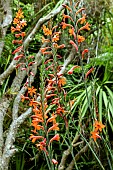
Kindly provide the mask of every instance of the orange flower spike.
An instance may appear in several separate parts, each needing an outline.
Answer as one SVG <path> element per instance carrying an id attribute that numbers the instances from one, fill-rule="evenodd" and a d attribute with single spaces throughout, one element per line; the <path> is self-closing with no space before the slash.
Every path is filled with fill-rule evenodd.
<path id="1" fill-rule="evenodd" d="M 76 13 L 76 15 L 86 9 L 84 8 L 79 9 Z"/>
<path id="2" fill-rule="evenodd" d="M 95 130 L 96 131 L 100 131 L 101 132 L 104 127 L 105 129 L 105 125 L 104 125 L 100 122 L 99 122 L 96 120 L 94 124 Z"/>
<path id="3" fill-rule="evenodd" d="M 78 31 L 78 33 L 82 30 L 90 30 L 90 24 L 87 22 L 85 26 L 81 27 Z"/>
<path id="4" fill-rule="evenodd" d="M 91 134 L 93 135 L 90 137 L 94 139 L 95 142 L 97 138 L 101 138 L 100 139 L 102 138 L 100 137 L 98 132 L 96 131 L 92 131 Z"/>
<path id="5" fill-rule="evenodd" d="M 49 144 L 49 146 L 51 142 L 52 143 L 54 141 L 59 141 L 60 139 L 60 138 L 59 134 L 57 134 L 52 138 L 50 139 Z"/>
<path id="6" fill-rule="evenodd" d="M 52 104 L 57 104 L 58 106 L 59 102 L 59 98 L 54 98 L 51 103 Z"/>
<path id="7" fill-rule="evenodd" d="M 32 95 L 37 93 L 36 92 L 37 89 L 32 86 L 33 87 L 28 87 L 28 93 L 31 95 L 29 96 L 34 96 Z"/>
<path id="8" fill-rule="evenodd" d="M 82 53 L 82 61 L 84 58 L 84 54 L 89 52 L 89 50 L 88 49 L 84 49 Z"/>
<path id="9" fill-rule="evenodd" d="M 77 37 L 78 43 L 80 43 L 84 41 L 86 39 L 82 36 L 78 35 Z"/>
<path id="10" fill-rule="evenodd" d="M 48 129 L 47 133 L 48 133 L 53 130 L 59 130 L 58 123 L 54 124 L 53 126 Z"/>
<path id="11" fill-rule="evenodd" d="M 64 4 L 62 4 L 63 7 L 67 9 L 71 12 L 72 12 L 72 9 L 68 6 Z"/>

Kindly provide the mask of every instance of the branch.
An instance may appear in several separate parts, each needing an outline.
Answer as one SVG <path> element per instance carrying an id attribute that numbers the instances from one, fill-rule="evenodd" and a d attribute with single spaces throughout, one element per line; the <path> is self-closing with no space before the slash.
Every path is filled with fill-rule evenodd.
<path id="1" fill-rule="evenodd" d="M 92 141 L 90 141 L 88 145 L 87 143 L 75 156 L 75 160 L 72 160 L 68 167 L 67 166 L 66 170 L 72 170 L 74 165 L 75 165 L 75 161 L 78 161 L 80 159 L 81 155 L 85 153 L 85 151 L 86 153 L 89 147 L 90 144 L 91 146 Z"/>
<path id="2" fill-rule="evenodd" d="M 29 108 L 28 110 L 16 119 L 14 120 L 10 126 L 9 131 L 7 135 L 6 141 L 5 142 L 5 146 L 3 151 L 2 162 L 2 166 L 3 170 L 7 170 L 6 169 L 8 170 L 8 166 L 10 159 L 14 154 L 17 150 L 14 146 L 13 144 L 15 141 L 16 136 L 17 132 L 17 131 L 20 127 L 20 125 L 24 122 L 27 117 L 29 117 L 32 112 L 32 108 Z"/>
<path id="3" fill-rule="evenodd" d="M 61 161 L 59 165 L 58 170 L 64 170 L 65 169 L 65 165 L 68 157 L 71 153 L 71 147 L 68 148 L 68 149 L 63 152 L 63 155 Z M 72 147 L 74 142 L 75 144 L 79 139 L 80 135 L 76 135 L 78 136 L 75 136 L 74 140 L 72 142 Z"/>
<path id="4" fill-rule="evenodd" d="M 11 4 L 11 0 L 3 1 L 1 0 L 0 3 L 0 40 L 1 38 L 0 45 L 0 56 L 1 58 L 1 54 L 3 50 L 4 44 L 4 38 L 6 34 L 8 26 L 11 24 L 12 20 L 12 15 Z"/>
<path id="5" fill-rule="evenodd" d="M 65 60 L 60 72 L 59 71 L 59 75 L 62 74 L 64 74 L 65 71 L 67 66 L 70 64 L 68 63 L 72 63 L 70 62 L 74 59 L 76 52 L 76 51 L 74 47 L 73 46 L 69 55 L 70 56 L 65 59 L 67 60 Z"/>

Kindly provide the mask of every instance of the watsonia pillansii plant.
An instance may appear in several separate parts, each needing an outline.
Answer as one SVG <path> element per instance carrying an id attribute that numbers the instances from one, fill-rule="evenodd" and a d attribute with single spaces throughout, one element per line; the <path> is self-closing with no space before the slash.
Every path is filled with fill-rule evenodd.
<path id="1" fill-rule="evenodd" d="M 26 100 L 29 102 L 29 106 L 33 107 L 32 112 L 33 110 L 34 115 L 31 116 L 32 120 L 32 124 L 31 125 L 33 128 L 32 133 L 30 136 L 31 141 L 35 144 L 38 149 L 44 152 L 48 165 L 49 169 L 51 169 L 54 163 L 56 165 L 59 163 L 53 157 L 52 143 L 55 141 L 59 141 L 60 139 L 60 135 L 56 132 L 60 130 L 59 125 L 57 121 L 57 117 L 60 116 L 65 122 L 65 123 L 67 127 L 67 123 L 65 115 L 65 110 L 62 104 L 61 105 L 61 100 L 60 93 L 64 92 L 63 93 L 65 97 L 66 96 L 65 89 L 64 91 L 63 87 L 66 83 L 66 78 L 61 74 L 59 74 L 61 67 L 58 63 L 57 52 L 58 49 L 62 49 L 66 46 L 63 44 L 58 45 L 58 41 L 60 40 L 61 31 L 56 31 L 57 27 L 57 26 L 52 27 L 54 28 L 49 28 L 43 24 L 42 28 L 44 35 L 42 38 L 42 43 L 47 42 L 48 42 L 48 46 L 44 48 L 41 48 L 40 50 L 42 54 L 42 63 L 40 71 L 40 86 L 39 93 L 36 93 L 37 89 L 32 86 L 28 87 L 28 94 L 27 96 L 21 95 L 21 98 L 23 102 Z M 45 60 L 45 55 L 51 55 L 51 59 Z M 37 96 L 39 99 L 39 101 L 37 101 Z M 48 72 L 48 76 L 47 74 L 46 72 Z M 48 106 L 52 106 L 52 110 L 51 107 Z"/>
<path id="2" fill-rule="evenodd" d="M 81 57 L 81 61 L 83 61 L 85 56 L 89 51 L 88 49 L 84 49 L 81 53 L 80 48 L 81 44 L 85 41 L 85 37 L 82 35 L 85 30 L 90 31 L 90 24 L 86 20 L 86 14 L 81 13 L 86 9 L 84 8 L 79 9 L 75 14 L 70 7 L 66 5 L 61 5 L 69 11 L 69 15 L 62 14 L 63 18 L 62 17 L 62 22 L 57 25 L 53 26 L 52 19 L 46 24 L 42 24 L 42 28 L 44 36 L 42 38 L 42 43 L 47 43 L 46 47 L 40 48 L 42 63 L 40 71 L 40 88 L 36 89 L 35 87 L 28 83 L 26 83 L 27 89 L 27 96 L 21 95 L 22 102 L 27 101 L 32 108 L 33 114 L 31 117 L 32 121 L 31 125 L 33 129 L 31 131 L 30 140 L 35 144 L 38 149 L 44 153 L 49 169 L 49 170 L 54 169 L 55 165 L 57 168 L 58 163 L 57 158 L 55 158 L 53 147 L 53 142 L 56 141 L 60 143 L 60 136 L 58 131 L 60 131 L 60 126 L 58 121 L 59 116 L 63 120 L 65 124 L 66 130 L 68 129 L 68 122 L 66 114 L 67 113 L 63 100 L 65 100 L 67 94 L 66 93 L 63 87 L 66 83 L 66 79 L 62 73 L 60 73 L 62 67 L 59 63 L 59 59 L 63 57 L 61 55 L 59 58 L 58 50 L 65 49 L 65 44 L 60 43 L 60 40 L 63 32 L 68 28 L 68 33 L 70 38 L 68 44 L 75 48 L 76 53 L 80 53 Z M 105 127 L 100 122 L 95 122 L 95 131 L 91 132 L 92 136 L 90 137 L 96 140 L 99 136 L 99 130 Z M 73 74 L 74 69 L 78 68 L 82 69 L 83 66 L 75 65 L 66 73 Z M 29 66 L 35 63 L 33 62 L 27 62 L 27 66 L 22 69 L 27 71 L 29 76 Z M 84 80 L 86 80 L 89 74 L 95 70 L 93 66 L 84 76 Z M 78 14 L 79 15 L 82 14 L 81 18 L 78 18 Z M 70 23 L 66 23 L 66 19 L 68 19 Z M 16 27 L 11 29 L 15 32 Z M 16 21 L 19 25 L 20 21 Z M 21 12 L 21 18 L 23 15 Z M 17 48 L 22 48 L 21 46 Z M 98 128 L 96 127 L 98 123 Z M 30 73 L 32 75 L 34 73 Z M 62 96 L 64 97 L 62 100 Z M 101 126 L 99 129 L 99 125 Z M 76 24 L 75 22 L 76 19 Z M 20 32 L 21 35 L 21 30 Z"/>

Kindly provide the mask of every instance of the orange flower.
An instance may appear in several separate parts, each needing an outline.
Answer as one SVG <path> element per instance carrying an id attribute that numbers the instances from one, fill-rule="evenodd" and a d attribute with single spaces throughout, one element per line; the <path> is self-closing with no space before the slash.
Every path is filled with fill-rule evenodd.
<path id="1" fill-rule="evenodd" d="M 12 25 L 11 28 L 11 32 L 13 33 L 16 31 L 16 27 L 15 29 Z"/>
<path id="2" fill-rule="evenodd" d="M 23 37 L 25 37 L 26 33 L 24 32 L 23 32 L 19 34 Z"/>
<path id="3" fill-rule="evenodd" d="M 69 33 L 71 36 L 74 35 L 74 28 L 73 27 L 69 29 Z"/>
<path id="4" fill-rule="evenodd" d="M 88 75 L 94 71 L 94 67 L 93 67 L 89 70 L 88 71 L 85 75 L 85 80 L 88 76 Z"/>
<path id="5" fill-rule="evenodd" d="M 64 113 L 66 111 L 61 107 L 60 106 L 56 109 L 56 113 L 60 115 Z"/>
<path id="6" fill-rule="evenodd" d="M 71 109 L 73 105 L 74 104 L 76 99 L 72 100 L 70 100 L 69 102 Z"/>
<path id="7" fill-rule="evenodd" d="M 105 125 L 104 125 L 100 122 L 99 122 L 96 120 L 94 124 L 95 130 L 96 131 L 100 131 L 101 132 L 104 127 L 105 129 Z"/>
<path id="8" fill-rule="evenodd" d="M 54 159 L 52 159 L 52 163 L 55 164 L 59 164 L 57 163 L 59 162 Z"/>
<path id="9" fill-rule="evenodd" d="M 56 42 L 59 41 L 59 34 L 57 33 L 53 36 L 52 41 L 52 42 Z"/>
<path id="10" fill-rule="evenodd" d="M 78 43 L 80 43 L 84 41 L 86 39 L 82 36 L 78 35 L 77 37 L 78 41 Z"/>
<path id="11" fill-rule="evenodd" d="M 75 48 L 77 53 L 78 51 L 78 46 L 73 42 L 75 41 L 70 40 L 70 42 L 69 43 L 73 45 Z"/>
<path id="12" fill-rule="evenodd" d="M 21 22 L 20 20 L 20 25 L 23 27 L 27 25 L 26 21 L 22 20 Z"/>
<path id="13" fill-rule="evenodd" d="M 17 23 L 16 30 L 14 31 L 19 31 L 20 33 L 21 29 L 20 25 L 18 25 Z"/>
<path id="14" fill-rule="evenodd" d="M 18 11 L 17 13 L 16 11 L 16 18 L 20 18 L 18 19 L 24 18 L 23 13 L 21 7 Z"/>
<path id="15" fill-rule="evenodd" d="M 17 37 L 18 39 L 21 35 L 23 37 L 27 34 L 25 32 L 21 32 L 23 33 L 15 34 L 16 39 Z"/>
<path id="16" fill-rule="evenodd" d="M 36 90 L 38 89 L 36 89 L 32 86 L 33 87 L 28 87 L 28 94 L 29 92 L 30 96 L 33 96 L 33 94 L 36 94 Z"/>
<path id="17" fill-rule="evenodd" d="M 60 138 L 59 134 L 57 134 L 52 138 L 50 139 L 49 144 L 49 146 L 51 142 L 52 143 L 54 141 L 59 141 L 60 139 Z"/>
<path id="18" fill-rule="evenodd" d="M 36 115 L 40 113 L 40 111 L 36 106 L 33 110 L 33 111 Z"/>
<path id="19" fill-rule="evenodd" d="M 40 125 L 38 125 L 39 121 L 40 120 L 36 121 L 32 121 L 31 126 L 35 127 L 34 128 L 34 133 L 36 133 L 36 130 L 42 130 L 40 129 L 44 130 L 44 127 Z"/>
<path id="20" fill-rule="evenodd" d="M 76 39 L 76 35 L 74 31 L 74 27 L 73 27 L 69 29 L 69 34 L 74 36 L 74 39 Z"/>
<path id="21" fill-rule="evenodd" d="M 67 18 L 71 20 L 73 23 L 73 19 L 68 15 L 65 15 L 63 12 L 63 21 L 65 22 L 66 17 Z"/>
<path id="22" fill-rule="evenodd" d="M 66 78 L 64 77 L 60 77 L 58 81 L 58 86 L 60 87 L 65 85 L 66 83 Z"/>
<path id="23" fill-rule="evenodd" d="M 16 52 L 21 52 L 21 51 L 23 47 L 24 46 L 20 46 L 16 48 L 12 53 L 13 54 L 18 53 Z"/>
<path id="24" fill-rule="evenodd" d="M 79 68 L 81 67 L 77 65 L 73 66 L 67 73 L 69 74 L 73 74 L 74 69 Z"/>
<path id="25" fill-rule="evenodd" d="M 43 55 L 46 50 L 52 48 L 50 47 L 46 47 L 44 48 L 40 48 L 41 53 L 43 53 Z"/>
<path id="26" fill-rule="evenodd" d="M 72 12 L 72 9 L 68 6 L 64 4 L 62 4 L 63 7 L 67 9 L 71 12 Z"/>
<path id="27" fill-rule="evenodd" d="M 33 106 L 35 108 L 38 103 L 36 103 L 38 102 L 33 99 L 31 99 L 29 105 L 29 106 Z"/>
<path id="28" fill-rule="evenodd" d="M 59 130 L 58 123 L 55 124 L 51 127 L 48 129 L 47 133 L 48 133 L 52 130 Z"/>
<path id="29" fill-rule="evenodd" d="M 87 22 L 85 26 L 81 27 L 78 31 L 79 32 L 82 30 L 90 30 L 90 24 Z"/>
<path id="30" fill-rule="evenodd" d="M 22 44 L 23 43 L 22 40 L 13 40 L 12 43 L 15 44 Z"/>
<path id="31" fill-rule="evenodd" d="M 33 120 L 36 118 L 41 120 L 43 123 L 43 117 L 41 113 L 40 114 L 40 110 L 37 114 L 37 111 L 35 114 L 37 115 L 33 115 L 30 117 L 34 119 Z M 39 110 L 39 109 L 38 108 L 38 110 Z"/>
<path id="32" fill-rule="evenodd" d="M 79 9 L 76 13 L 76 15 L 82 11 L 83 10 L 85 10 L 85 8 L 83 8 Z"/>
<path id="33" fill-rule="evenodd" d="M 46 124 L 48 124 L 48 122 L 53 122 L 54 125 L 56 123 L 56 119 L 57 115 L 53 113 L 51 117 L 48 119 Z"/>
<path id="34" fill-rule="evenodd" d="M 100 137 L 98 132 L 96 131 L 92 131 L 91 134 L 93 135 L 90 137 L 94 139 L 95 142 L 97 138 L 101 138 L 100 139 L 102 138 Z"/>
<path id="35" fill-rule="evenodd" d="M 25 96 L 21 94 L 21 101 L 24 102 L 25 100 L 29 100 L 29 97 L 25 97 Z"/>
<path id="36" fill-rule="evenodd" d="M 44 39 L 46 38 L 42 37 L 42 43 L 46 42 L 50 42 L 50 40 L 48 39 Z"/>
<path id="37" fill-rule="evenodd" d="M 13 24 L 15 24 L 15 25 L 19 23 L 19 21 L 16 17 L 15 19 L 14 17 Z"/>
<path id="38" fill-rule="evenodd" d="M 45 25 L 43 25 L 43 28 L 42 26 L 44 34 L 47 35 L 52 35 L 52 29 L 51 31 L 48 27 L 47 29 Z"/>
<path id="39" fill-rule="evenodd" d="M 84 59 L 84 54 L 89 52 L 89 50 L 88 49 L 84 49 L 82 53 L 82 59 Z"/>
<path id="40" fill-rule="evenodd" d="M 78 24 L 79 21 L 81 25 L 82 24 L 85 22 L 86 22 L 86 14 L 83 14 L 83 17 L 77 20 L 76 24 Z"/>
<path id="41" fill-rule="evenodd" d="M 72 25 L 68 24 L 67 24 L 64 22 L 62 22 L 61 25 L 62 25 L 62 29 L 64 29 L 68 26 L 72 27 Z"/>
<path id="42" fill-rule="evenodd" d="M 48 156 L 48 153 L 46 149 L 46 137 L 42 142 L 38 142 L 40 143 L 35 145 L 40 148 L 40 150 L 44 151 L 44 153 L 45 151 Z"/>
<path id="43" fill-rule="evenodd" d="M 29 139 L 31 139 L 33 143 L 37 140 L 40 139 L 44 139 L 44 137 L 42 136 L 34 136 L 32 133 Z"/>

